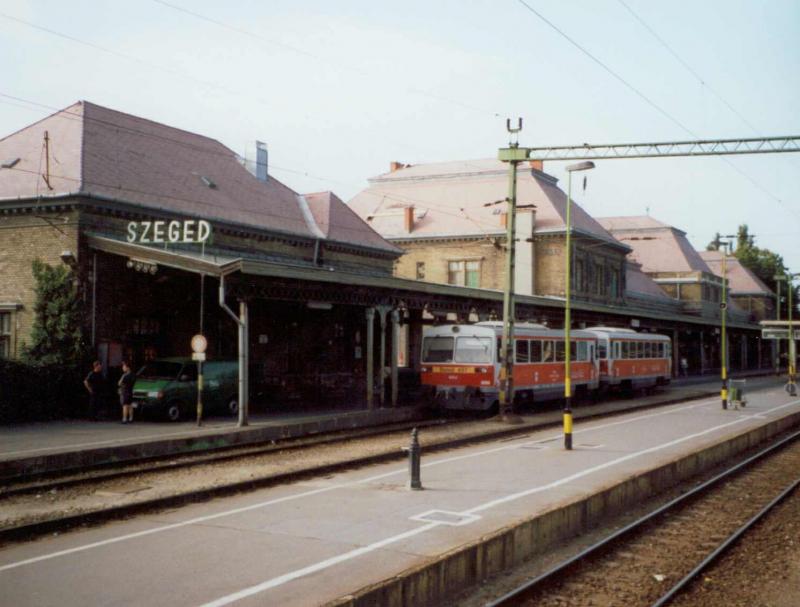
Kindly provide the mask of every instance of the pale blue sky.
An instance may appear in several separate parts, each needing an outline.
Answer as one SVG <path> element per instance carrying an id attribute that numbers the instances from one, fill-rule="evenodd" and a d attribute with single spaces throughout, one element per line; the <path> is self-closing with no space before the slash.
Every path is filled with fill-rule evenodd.
<path id="1" fill-rule="evenodd" d="M 654 2 L 624 0 L 706 83 L 702 84 L 633 17 L 621 0 L 526 0 L 530 5 L 676 120 L 669 120 L 564 39 L 517 0 L 429 1 L 208 1 L 168 0 L 228 26 L 222 27 L 154 1 L 4 1 L 0 7 L 0 93 L 59 108 L 83 99 L 217 138 L 241 154 L 252 139 L 268 141 L 272 174 L 301 192 L 331 189 L 346 201 L 393 160 L 413 163 L 491 157 L 506 143 L 505 117 L 525 117 L 522 145 L 655 141 L 694 138 L 679 123 L 699 138 L 800 135 L 800 0 L 727 0 Z M 703 248 L 716 231 L 734 233 L 738 224 L 747 223 L 760 244 L 781 253 L 792 270 L 800 272 L 800 154 L 729 158 L 744 176 L 720 158 L 598 161 L 581 204 L 596 216 L 649 214 L 685 230 L 697 248 Z M 50 113 L 48 109 L 0 98 L 0 137 Z M 99 50 L 13 20 L 20 19 L 110 51 Z M 545 169 L 563 179 L 563 163 L 549 163 Z"/>

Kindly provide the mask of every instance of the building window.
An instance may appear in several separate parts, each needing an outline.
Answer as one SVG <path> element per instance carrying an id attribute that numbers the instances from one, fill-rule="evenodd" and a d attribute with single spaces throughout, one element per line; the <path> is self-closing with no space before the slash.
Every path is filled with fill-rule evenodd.
<path id="1" fill-rule="evenodd" d="M 462 286 L 473 287 L 475 288 L 480 287 L 480 261 L 450 261 L 448 264 L 448 284 Z"/>
<path id="2" fill-rule="evenodd" d="M 620 294 L 619 291 L 619 270 L 612 268 L 610 271 L 609 281 L 610 285 L 610 296 L 613 298 L 618 298 Z"/>
<path id="3" fill-rule="evenodd" d="M 0 312 L 0 359 L 5 359 L 11 356 L 11 312 Z"/>
<path id="4" fill-rule="evenodd" d="M 574 285 L 575 292 L 582 293 L 584 290 L 584 261 L 581 259 L 577 259 L 575 262 Z"/>
<path id="5" fill-rule="evenodd" d="M 425 262 L 419 261 L 421 262 L 416 262 L 416 279 L 419 280 L 424 280 L 425 276 Z"/>

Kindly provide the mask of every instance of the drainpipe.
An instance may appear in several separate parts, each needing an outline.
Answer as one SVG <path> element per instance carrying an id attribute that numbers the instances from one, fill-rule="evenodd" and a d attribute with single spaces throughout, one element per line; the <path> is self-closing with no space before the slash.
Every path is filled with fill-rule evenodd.
<path id="1" fill-rule="evenodd" d="M 238 426 L 243 427 L 248 425 L 249 402 L 248 397 L 249 388 L 248 375 L 248 366 L 249 362 L 248 351 L 248 311 L 246 301 L 240 299 L 240 311 L 239 316 L 225 304 L 226 295 L 225 290 L 225 276 L 221 274 L 219 289 L 219 306 L 236 322 L 238 329 L 238 335 L 239 391 Z"/>

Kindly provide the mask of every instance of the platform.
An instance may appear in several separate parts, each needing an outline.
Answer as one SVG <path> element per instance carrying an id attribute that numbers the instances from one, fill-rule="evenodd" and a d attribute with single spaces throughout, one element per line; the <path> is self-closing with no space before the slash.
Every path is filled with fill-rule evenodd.
<path id="1" fill-rule="evenodd" d="M 0 426 L 0 480 L 64 470 L 79 469 L 83 466 L 138 459 L 151 456 L 176 455 L 217 448 L 255 444 L 330 432 L 402 422 L 423 418 L 425 411 L 417 406 L 368 410 L 362 408 L 325 410 L 311 412 L 287 410 L 250 416 L 250 426 L 239 428 L 233 417 L 211 417 L 199 428 L 193 421 L 173 423 L 143 419 L 127 426 L 115 421 L 95 421 L 73 420 Z M 719 380 L 707 377 L 691 377 L 676 381 L 669 387 L 652 396 L 633 399 L 613 400 L 604 404 L 575 404 L 575 418 L 604 412 L 646 406 L 714 393 L 719 390 Z M 561 415 L 540 416 L 537 420 L 542 425 L 553 424 Z"/>
<path id="2" fill-rule="evenodd" d="M 16 605 L 155 604 L 188 605 L 317 605 L 351 595 L 342 604 L 424 605 L 451 589 L 461 588 L 568 534 L 576 533 L 607 513 L 641 500 L 647 494 L 722 461 L 780 431 L 800 422 L 800 403 L 778 387 L 750 392 L 746 410 L 723 410 L 715 397 L 576 424 L 574 452 L 563 451 L 560 433 L 548 430 L 423 458 L 423 491 L 408 491 L 406 466 L 394 464 L 381 465 L 150 515 L 23 544 L 9 545 L 0 550 L 0 580 L 4 603 Z"/>

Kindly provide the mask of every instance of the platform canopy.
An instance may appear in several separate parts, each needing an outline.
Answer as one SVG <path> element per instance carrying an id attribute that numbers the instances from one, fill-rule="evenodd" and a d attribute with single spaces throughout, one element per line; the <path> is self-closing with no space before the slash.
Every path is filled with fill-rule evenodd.
<path id="1" fill-rule="evenodd" d="M 762 339 L 775 340 L 789 340 L 790 320 L 771 320 L 759 322 L 762 328 L 761 333 Z M 791 321 L 793 334 L 795 340 L 800 340 L 800 319 Z"/>

